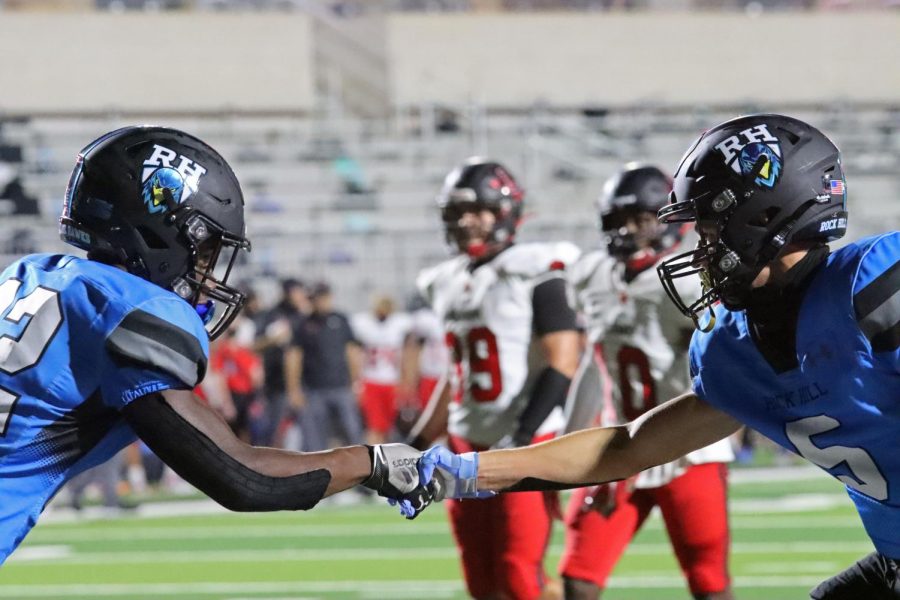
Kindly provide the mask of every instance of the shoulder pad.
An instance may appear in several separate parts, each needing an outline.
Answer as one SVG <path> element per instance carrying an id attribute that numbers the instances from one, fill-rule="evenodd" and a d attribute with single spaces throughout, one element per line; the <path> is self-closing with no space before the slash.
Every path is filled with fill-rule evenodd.
<path id="1" fill-rule="evenodd" d="M 429 306 L 433 306 L 435 288 L 438 283 L 460 268 L 464 268 L 467 260 L 464 256 L 457 256 L 439 264 L 422 270 L 418 275 L 416 281 L 416 287 L 419 292 L 427 302 Z"/>
<path id="2" fill-rule="evenodd" d="M 610 266 L 614 259 L 609 256 L 604 250 L 595 250 L 582 254 L 567 270 L 569 279 L 576 288 L 585 286 L 589 284 L 593 276 L 601 269 Z"/>
<path id="3" fill-rule="evenodd" d="M 570 268 L 577 260 L 581 253 L 580 249 L 571 242 L 562 241 L 560 242 L 537 242 L 516 244 L 499 254 L 491 263 L 499 273 L 529 277 L 534 277 L 552 271 L 564 271 Z"/>
<path id="4" fill-rule="evenodd" d="M 175 296 L 171 298 L 154 298 L 128 311 L 106 338 L 106 349 L 115 358 L 147 368 L 164 372 L 176 378 L 187 386 L 194 387 L 204 378 L 208 357 L 208 337 L 199 317 L 191 306 Z"/>

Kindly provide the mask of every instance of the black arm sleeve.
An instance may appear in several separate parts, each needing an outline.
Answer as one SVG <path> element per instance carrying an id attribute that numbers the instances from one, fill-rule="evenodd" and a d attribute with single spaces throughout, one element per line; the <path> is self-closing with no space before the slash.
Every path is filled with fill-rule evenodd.
<path id="1" fill-rule="evenodd" d="M 540 374 L 531 392 L 528 404 L 520 417 L 518 427 L 512 439 L 517 446 L 528 445 L 539 427 L 555 407 L 564 405 L 571 379 L 549 365 Z"/>
<path id="2" fill-rule="evenodd" d="M 509 487 L 498 491 L 503 492 L 538 491 L 556 491 L 590 486 L 609 482 L 591 482 L 569 483 L 564 483 L 529 477 L 521 480 Z M 611 480 L 615 482 L 621 480 Z"/>
<path id="3" fill-rule="evenodd" d="M 533 329 L 537 336 L 560 331 L 577 330 L 576 316 L 575 312 L 569 303 L 565 279 L 561 277 L 552 277 L 535 286 L 532 296 L 533 322 Z"/>
<path id="4" fill-rule="evenodd" d="M 206 436 L 178 414 L 165 400 L 161 394 L 151 394 L 129 403 L 122 411 L 123 416 L 141 440 L 180 476 L 229 510 L 247 512 L 286 510 L 305 510 L 313 508 L 323 496 L 331 479 L 330 471 L 321 469 L 287 477 L 271 477 L 250 469 L 222 450 Z"/>

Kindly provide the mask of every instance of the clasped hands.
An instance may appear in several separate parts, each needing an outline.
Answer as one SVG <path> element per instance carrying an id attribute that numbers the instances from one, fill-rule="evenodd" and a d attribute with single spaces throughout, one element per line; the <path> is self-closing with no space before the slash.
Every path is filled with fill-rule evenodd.
<path id="1" fill-rule="evenodd" d="M 449 498 L 484 498 L 493 496 L 495 492 L 477 489 L 478 452 L 456 454 L 441 446 L 435 446 L 423 453 L 405 444 L 383 444 L 371 447 L 372 461 L 372 474 L 363 484 L 387 498 L 391 505 L 398 506 L 402 515 L 412 520 L 433 502 Z"/>

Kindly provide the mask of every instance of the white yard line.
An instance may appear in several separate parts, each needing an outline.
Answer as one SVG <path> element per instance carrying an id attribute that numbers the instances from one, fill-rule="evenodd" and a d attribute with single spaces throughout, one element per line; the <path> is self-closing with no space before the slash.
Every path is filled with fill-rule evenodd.
<path id="1" fill-rule="evenodd" d="M 29 539 L 40 544 L 107 541 L 169 540 L 222 539 L 339 538 L 376 536 L 381 537 L 414 537 L 445 534 L 450 532 L 448 523 L 411 523 L 398 519 L 396 523 L 360 524 L 311 524 L 256 525 L 236 524 L 184 526 L 131 526 L 100 528 L 77 528 L 38 527 Z M 737 514 L 732 516 L 730 524 L 733 530 L 771 530 L 825 528 L 853 529 L 862 527 L 856 515 L 834 517 L 807 515 L 780 516 L 771 514 L 759 516 Z M 657 511 L 643 527 L 651 529 L 661 529 L 663 525 Z"/>
<path id="2" fill-rule="evenodd" d="M 23 566 L 36 563 L 71 564 L 130 564 L 153 563 L 161 564 L 200 563 L 316 562 L 329 561 L 407 561 L 411 559 L 448 559 L 457 557 L 457 549 L 448 545 L 437 547 L 391 548 L 271 549 L 249 550 L 245 549 L 225 550 L 170 550 L 95 552 L 64 551 L 55 545 L 52 552 L 32 554 L 21 557 L 16 552 L 8 559 Z M 872 551 L 870 542 L 848 542 L 844 540 L 824 540 L 812 542 L 740 542 L 732 544 L 731 553 L 747 555 L 781 553 L 802 554 L 828 554 L 836 551 L 861 554 Z M 635 543 L 628 548 L 629 555 L 668 555 L 673 551 L 668 543 Z M 549 547 L 551 552 L 560 553 L 563 548 L 561 544 L 554 544 Z"/>
<path id="3" fill-rule="evenodd" d="M 53 525 L 59 525 L 88 522 L 98 520 L 113 521 L 124 520 L 168 518 L 217 514 L 229 514 L 227 510 L 209 499 L 201 499 L 159 503 L 150 503 L 139 506 L 136 510 L 124 513 L 98 507 L 89 507 L 79 512 L 66 508 L 49 509 L 40 519 L 38 530 L 51 529 Z M 832 493 L 798 494 L 760 499 L 745 499 L 733 500 L 728 504 L 732 514 L 751 514 L 790 513 L 817 510 L 825 510 L 837 507 L 851 507 L 851 502 L 845 493 Z M 396 510 L 388 506 L 373 505 L 366 507 L 375 512 L 382 510 L 392 513 Z M 352 509 L 358 514 L 366 509 L 356 508 Z M 397 514 L 398 523 L 403 522 Z M 325 510 L 333 510 L 338 507 L 332 507 Z M 312 529 L 316 525 L 306 525 Z M 183 528 L 192 528 L 189 524 Z"/>
<path id="4" fill-rule="evenodd" d="M 36 598 L 58 598 L 120 596 L 171 596 L 213 594 L 224 594 L 230 597 L 242 594 L 288 594 L 355 593 L 368 598 L 409 598 L 444 597 L 463 591 L 462 582 L 457 580 L 415 580 L 390 582 L 378 581 L 236 582 L 150 583 L 116 584 L 0 585 L 0 593 L 3 597 Z M 786 576 L 748 576 L 734 577 L 734 588 L 811 587 L 823 579 L 816 575 Z M 648 589 L 681 589 L 685 586 L 682 576 L 643 574 L 642 575 L 613 577 L 608 586 L 615 588 Z"/>

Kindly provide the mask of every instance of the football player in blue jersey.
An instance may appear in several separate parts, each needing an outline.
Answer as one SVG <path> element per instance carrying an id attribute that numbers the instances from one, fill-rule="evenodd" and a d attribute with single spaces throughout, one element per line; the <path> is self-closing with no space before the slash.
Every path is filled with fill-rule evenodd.
<path id="1" fill-rule="evenodd" d="M 701 239 L 694 250 L 666 259 L 657 270 L 672 301 L 698 325 L 689 350 L 693 391 L 657 407 L 624 426 L 585 430 L 528 448 L 456 455 L 438 446 L 428 451 L 420 463 L 423 477 L 435 476 L 444 486 L 438 497 L 481 497 L 499 491 L 558 489 L 622 479 L 724 438 L 745 424 L 817 465 L 844 483 L 876 551 L 811 591 L 814 600 L 900 599 L 900 358 L 900 231 L 859 240 L 832 252 L 826 244 L 843 236 L 847 225 L 846 188 L 839 150 L 824 134 L 802 121 L 781 115 L 763 114 L 734 119 L 708 130 L 690 147 L 676 172 L 670 203 L 659 212 L 662 222 L 693 221 Z M 676 280 L 697 274 L 704 284 L 704 294 L 697 300 L 681 298 Z"/>
<path id="2" fill-rule="evenodd" d="M 68 186 L 60 224 L 61 239 L 87 252 L 87 259 L 61 254 L 29 255 L 11 264 L 0 276 L 0 482 L 0 564 L 10 555 L 35 523 L 46 504 L 66 481 L 88 468 L 108 459 L 138 436 L 178 474 L 224 506 L 235 511 L 310 510 L 322 498 L 360 483 L 400 503 L 402 511 L 412 518 L 431 498 L 419 481 L 414 463 L 421 453 L 405 445 L 356 446 L 309 454 L 246 445 L 237 439 L 223 420 L 193 396 L 191 389 L 203 379 L 207 366 L 209 341 L 225 330 L 242 306 L 244 296 L 227 282 L 238 253 L 251 247 L 245 233 L 242 191 L 230 167 L 214 149 L 192 135 L 161 127 L 126 127 L 106 134 L 88 145 L 80 154 Z"/>

